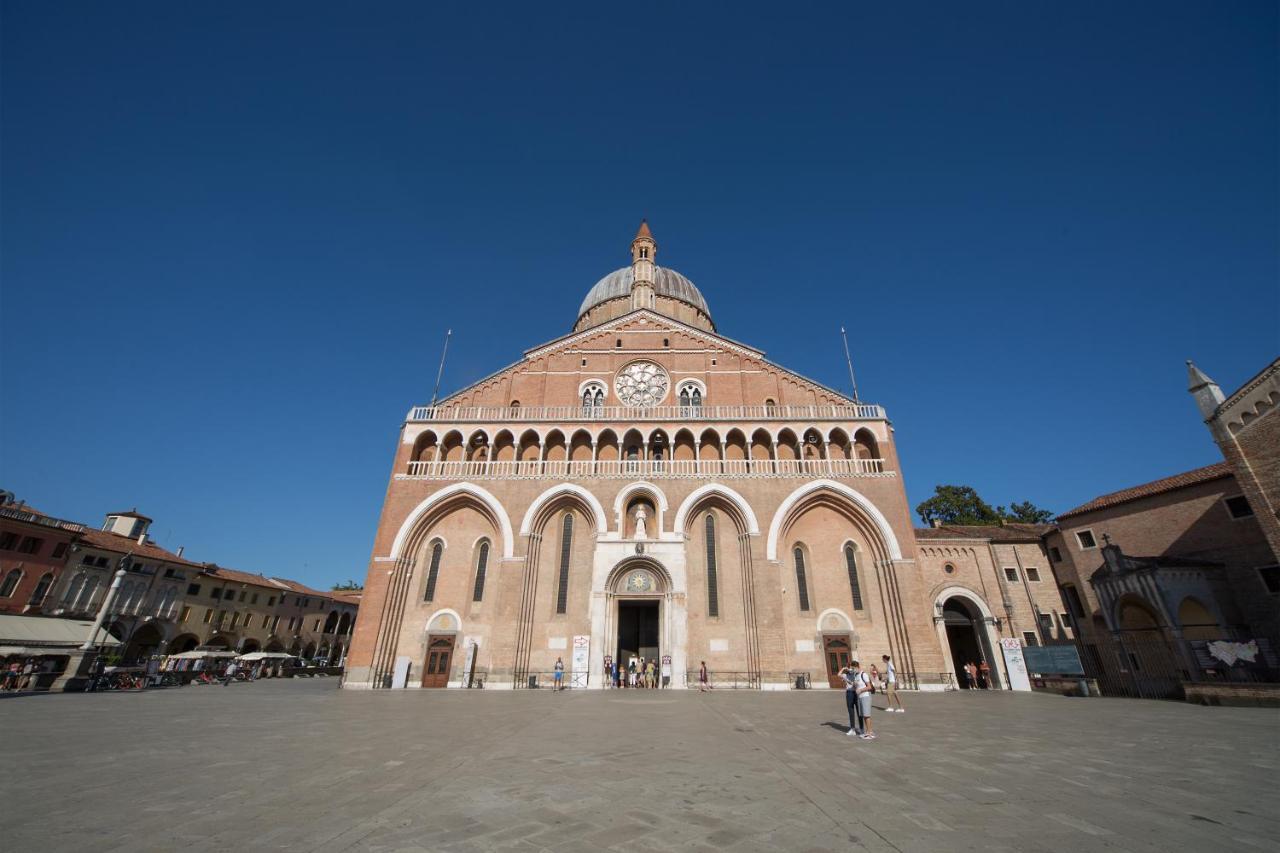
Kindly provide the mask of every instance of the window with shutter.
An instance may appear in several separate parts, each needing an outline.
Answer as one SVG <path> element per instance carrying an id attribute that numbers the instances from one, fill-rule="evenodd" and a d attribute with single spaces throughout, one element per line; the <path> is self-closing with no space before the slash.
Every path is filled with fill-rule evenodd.
<path id="1" fill-rule="evenodd" d="M 718 617 L 718 589 L 716 543 L 715 538 L 715 522 L 712 514 L 708 512 L 705 521 L 707 564 L 708 610 L 709 617 Z"/>
<path id="2" fill-rule="evenodd" d="M 806 612 L 810 610 L 809 596 L 807 582 L 804 553 L 801 547 L 795 547 L 794 552 L 795 567 L 799 605 L 801 611 Z"/>
<path id="3" fill-rule="evenodd" d="M 433 601 L 435 593 L 443 547 L 440 542 L 436 542 L 433 546 L 431 556 L 424 598 L 428 602 Z"/>
<path id="4" fill-rule="evenodd" d="M 863 601 L 859 581 L 855 550 L 852 545 L 846 545 L 845 550 L 845 555 L 854 610 L 863 610 Z"/>
<path id="5" fill-rule="evenodd" d="M 556 605 L 556 614 L 564 614 L 567 610 L 567 602 L 569 573 L 572 539 L 573 517 L 571 513 L 566 513 L 563 520 L 561 543 L 560 566 Z"/>

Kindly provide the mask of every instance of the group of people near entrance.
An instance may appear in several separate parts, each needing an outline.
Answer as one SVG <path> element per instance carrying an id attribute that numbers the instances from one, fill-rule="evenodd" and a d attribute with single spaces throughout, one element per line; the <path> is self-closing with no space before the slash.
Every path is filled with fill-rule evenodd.
<path id="1" fill-rule="evenodd" d="M 883 690 L 886 696 L 886 713 L 906 713 L 897 691 L 897 679 L 896 670 L 889 656 L 884 654 L 881 658 L 886 671 L 879 673 L 873 664 L 870 672 L 863 670 L 859 662 L 855 660 L 840 670 L 839 674 L 845 685 L 846 701 L 850 723 L 847 735 L 867 740 L 875 739 L 871 717 L 873 695 L 879 690 Z"/>
<path id="2" fill-rule="evenodd" d="M 632 656 L 625 667 L 619 662 L 616 666 L 612 659 L 605 660 L 605 686 L 616 688 L 643 688 L 648 689 L 669 688 L 671 683 L 671 665 L 669 659 L 663 659 L 661 663 L 655 658 L 647 658 Z"/>
<path id="3" fill-rule="evenodd" d="M 963 666 L 962 671 L 963 686 L 968 689 L 992 689 L 990 666 L 984 658 L 978 666 L 971 660 Z"/>

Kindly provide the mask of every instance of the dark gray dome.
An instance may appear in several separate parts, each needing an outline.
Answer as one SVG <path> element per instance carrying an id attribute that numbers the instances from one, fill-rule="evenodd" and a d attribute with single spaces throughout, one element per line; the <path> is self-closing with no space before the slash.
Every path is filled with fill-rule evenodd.
<path id="1" fill-rule="evenodd" d="M 688 278 L 673 270 L 654 265 L 654 288 L 656 295 L 669 297 L 692 305 L 710 317 L 709 307 L 699 290 Z M 630 265 L 610 273 L 598 281 L 587 294 L 579 310 L 579 318 L 594 307 L 609 300 L 629 296 L 634 282 L 634 271 Z"/>

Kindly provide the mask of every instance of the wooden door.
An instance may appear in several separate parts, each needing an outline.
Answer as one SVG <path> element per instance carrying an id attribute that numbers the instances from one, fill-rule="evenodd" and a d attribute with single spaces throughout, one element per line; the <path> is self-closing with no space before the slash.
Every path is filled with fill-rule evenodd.
<path id="1" fill-rule="evenodd" d="M 844 684 L 839 671 L 850 664 L 851 656 L 849 639 L 847 635 L 824 637 L 824 655 L 829 686 L 833 688 L 843 688 Z"/>
<path id="2" fill-rule="evenodd" d="M 423 673 L 422 684 L 423 688 L 443 688 L 447 686 L 451 665 L 451 661 L 454 644 L 454 636 L 430 636 Z"/>

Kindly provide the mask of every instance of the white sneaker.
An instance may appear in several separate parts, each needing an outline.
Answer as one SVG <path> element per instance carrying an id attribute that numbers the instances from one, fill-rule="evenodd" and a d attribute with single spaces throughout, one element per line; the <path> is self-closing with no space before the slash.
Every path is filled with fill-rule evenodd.
<path id="1" fill-rule="evenodd" d="M 905 713 L 905 709 L 903 708 L 899 708 L 898 710 L 897 708 L 897 713 Z"/>
<path id="2" fill-rule="evenodd" d="M 846 736 L 853 736 L 858 733 L 853 729 L 849 729 L 846 734 L 848 735 Z"/>

